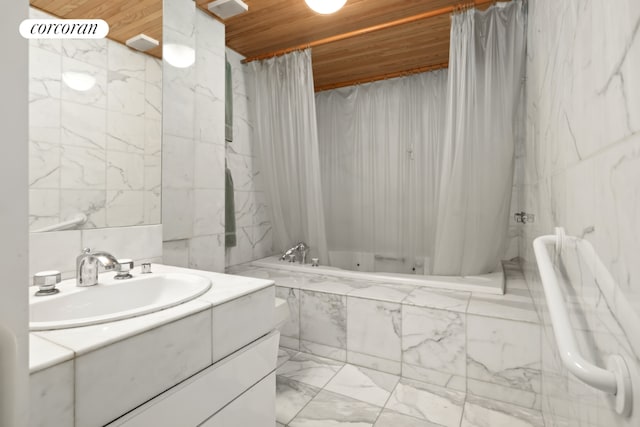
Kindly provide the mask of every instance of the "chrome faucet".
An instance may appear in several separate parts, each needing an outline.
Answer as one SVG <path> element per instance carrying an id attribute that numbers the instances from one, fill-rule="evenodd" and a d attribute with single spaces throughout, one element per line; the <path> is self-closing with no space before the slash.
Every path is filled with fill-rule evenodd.
<path id="1" fill-rule="evenodd" d="M 106 252 L 92 252 L 90 248 L 85 248 L 82 254 L 79 255 L 76 260 L 76 286 L 84 287 L 98 285 L 98 279 L 99 267 L 102 266 L 107 271 L 119 271 L 120 265 L 114 256 Z"/>
<path id="2" fill-rule="evenodd" d="M 302 264 L 306 264 L 306 257 L 310 247 L 303 242 L 299 242 L 294 246 L 286 251 L 280 258 L 280 260 L 284 260 L 289 259 L 292 263 L 297 259 Z"/>

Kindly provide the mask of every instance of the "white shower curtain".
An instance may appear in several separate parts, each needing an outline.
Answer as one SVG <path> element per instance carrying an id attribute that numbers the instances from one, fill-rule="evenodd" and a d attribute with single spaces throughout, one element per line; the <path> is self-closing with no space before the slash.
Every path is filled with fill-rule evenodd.
<path id="1" fill-rule="evenodd" d="M 515 126 L 521 91 L 525 53 L 526 16 L 522 0 L 506 3 L 498 3 L 484 12 L 470 10 L 452 17 L 446 129 L 444 147 L 434 263 L 434 273 L 440 275 L 465 275 L 491 272 L 496 268 L 503 254 L 506 243 L 513 174 Z"/>
<path id="2" fill-rule="evenodd" d="M 325 231 L 318 152 L 318 143 L 311 56 L 310 50 L 305 50 L 262 61 L 255 61 L 250 64 L 250 98 L 254 107 L 255 135 L 267 192 L 273 227 L 274 248 L 283 251 L 301 240 L 311 246 L 311 256 L 318 256 L 325 263 L 328 258 Z"/>
<path id="3" fill-rule="evenodd" d="M 411 273 L 413 268 L 421 272 L 425 256 L 429 259 L 434 240 L 440 152 L 444 134 L 447 71 L 443 70 L 397 79 L 321 92 L 316 95 L 321 170 L 329 252 L 367 253 L 401 262 L 389 263 L 402 270 L 396 272 Z"/>

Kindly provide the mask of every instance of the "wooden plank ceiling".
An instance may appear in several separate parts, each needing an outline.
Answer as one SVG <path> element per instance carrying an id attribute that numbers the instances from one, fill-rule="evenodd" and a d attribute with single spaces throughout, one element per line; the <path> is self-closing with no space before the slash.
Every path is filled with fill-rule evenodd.
<path id="1" fill-rule="evenodd" d="M 73 19 L 102 19 L 109 23 L 110 30 L 107 38 L 123 43 L 128 39 L 138 34 L 143 33 L 157 40 L 162 44 L 162 0 L 30 0 L 31 5 L 35 7 L 60 18 Z M 161 45 L 146 52 L 156 57 L 161 58 L 162 49 Z"/>
<path id="2" fill-rule="evenodd" d="M 249 58 L 307 44 L 319 40 L 454 6 L 467 5 L 473 0 L 349 0 L 341 10 L 331 15 L 320 15 L 309 9 L 304 0 L 245 0 L 250 11 L 225 21 L 227 46 Z M 446 13 L 436 16 L 313 47 L 313 67 L 316 90 L 320 90 L 448 66 L 450 18 Z M 61 18 L 98 18 L 106 20 L 110 26 L 109 38 L 123 43 L 130 37 L 142 33 L 162 41 L 162 0 L 31 0 L 31 5 Z M 196 0 L 198 7 L 208 13 L 207 4 L 212 0 Z M 162 50 L 160 45 L 147 53 L 160 58 Z M 474 0 L 484 8 L 494 0 Z"/>
<path id="3" fill-rule="evenodd" d="M 304 0 L 245 0 L 249 7 L 249 11 L 225 21 L 227 46 L 249 58 L 309 43 L 321 39 L 452 6 L 468 4 L 469 0 L 349 0 L 341 10 L 331 15 L 320 15 L 309 9 Z M 449 47 L 450 16 L 446 14 L 314 47 L 312 53 L 316 91 L 361 82 L 375 80 L 384 76 L 414 72 L 420 70 L 447 67 Z M 196 0 L 199 7 L 205 10 L 209 0 Z"/>

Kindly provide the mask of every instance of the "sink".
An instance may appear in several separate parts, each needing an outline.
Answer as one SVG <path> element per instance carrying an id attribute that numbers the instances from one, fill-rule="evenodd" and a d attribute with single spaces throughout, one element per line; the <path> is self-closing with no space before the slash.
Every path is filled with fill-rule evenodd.
<path id="1" fill-rule="evenodd" d="M 30 288 L 30 331 L 70 328 L 108 322 L 147 314 L 181 304 L 196 298 L 209 290 L 211 286 L 210 280 L 197 275 L 178 273 L 152 273 L 147 275 L 138 274 L 131 279 L 123 280 L 116 280 L 111 277 L 105 278 L 102 274 L 100 284 L 89 287 L 77 287 L 74 279 L 61 282 L 58 286 L 61 292 L 55 295 L 38 297 L 34 296 L 35 288 Z"/>

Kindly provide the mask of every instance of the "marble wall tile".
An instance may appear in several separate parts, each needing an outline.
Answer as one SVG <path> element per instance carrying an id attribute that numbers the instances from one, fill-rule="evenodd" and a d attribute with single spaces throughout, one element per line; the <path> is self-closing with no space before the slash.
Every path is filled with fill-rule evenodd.
<path id="1" fill-rule="evenodd" d="M 66 146 L 61 154 L 60 165 L 60 187 L 64 189 L 70 189 L 85 190 L 90 189 L 97 190 L 106 188 L 106 160 L 105 151 L 100 149 L 90 149 L 79 147 Z"/>
<path id="2" fill-rule="evenodd" d="M 63 39 L 61 42 L 63 56 L 69 58 L 82 62 L 93 65 L 100 68 L 107 68 L 107 51 L 110 45 L 114 45 L 105 39 Z"/>
<path id="3" fill-rule="evenodd" d="M 410 365 L 414 370 L 403 370 L 403 375 L 421 373 L 419 379 L 444 385 L 442 381 L 443 373 L 447 383 L 451 380 L 450 376 L 466 377 L 466 339 L 465 332 L 466 322 L 464 313 L 403 305 L 402 310 L 402 359 L 403 365 Z"/>
<path id="4" fill-rule="evenodd" d="M 86 223 L 81 226 L 81 228 L 97 228 L 106 227 L 106 190 L 82 190 L 62 189 L 60 192 L 60 218 L 65 219 L 80 212 L 86 214 L 88 218 Z"/>
<path id="5" fill-rule="evenodd" d="M 117 227 L 143 225 L 145 219 L 144 200 L 145 192 L 140 190 L 136 191 L 124 190 L 107 190 L 106 195 L 106 223 L 107 227 Z"/>
<path id="6" fill-rule="evenodd" d="M 402 313 L 400 304 L 352 297 L 347 297 L 347 361 L 394 374 L 400 374 L 401 370 L 402 350 Z"/>
<path id="7" fill-rule="evenodd" d="M 204 235 L 224 234 L 225 231 L 224 226 L 224 190 L 195 189 L 193 193 L 194 195 L 194 209 L 193 236 Z"/>
<path id="8" fill-rule="evenodd" d="M 29 427 L 46 427 L 51 426 L 70 427 L 75 425 L 74 412 L 74 361 L 70 360 L 30 375 L 29 386 L 30 393 L 29 398 Z"/>
<path id="9" fill-rule="evenodd" d="M 272 227 L 270 222 L 266 222 L 259 225 L 252 227 L 253 232 L 252 234 L 253 256 L 254 260 L 265 258 L 274 254 L 272 239 Z"/>
<path id="10" fill-rule="evenodd" d="M 31 190 L 40 188 L 59 189 L 60 175 L 60 167 L 61 147 L 57 144 L 52 144 L 30 141 L 29 146 L 29 187 Z"/>
<path id="11" fill-rule="evenodd" d="M 198 236 L 190 239 L 189 254 L 189 268 L 211 271 L 224 271 L 224 241 L 220 235 L 211 235 L 209 236 Z"/>
<path id="12" fill-rule="evenodd" d="M 81 231 L 77 230 L 41 233 L 31 233 L 29 237 L 29 263 L 30 277 L 39 271 L 50 270 L 58 270 L 65 273 L 67 277 L 75 273 L 75 258 L 82 251 Z"/>
<path id="13" fill-rule="evenodd" d="M 640 115 L 638 75 L 631 70 L 640 64 L 640 52 L 637 31 L 640 9 L 635 1 L 623 0 L 613 9 L 598 2 L 555 2 L 543 0 L 529 3 L 527 66 L 526 135 L 520 196 L 522 210 L 537 213 L 536 223 L 524 228 L 519 248 L 524 272 L 541 320 L 547 325 L 549 321 L 546 304 L 531 244 L 536 236 L 552 233 L 555 226 L 564 226 L 569 234 L 583 237 L 593 243 L 596 251 L 616 283 L 628 310 L 621 309 L 607 301 L 592 273 L 593 261 L 576 262 L 563 255 L 562 261 L 566 280 L 563 286 L 571 295 L 571 320 L 582 351 L 595 361 L 600 361 L 615 348 L 624 354 L 637 338 L 632 331 L 620 334 L 619 328 L 611 325 L 624 324 L 625 312 L 639 314 L 637 278 L 640 274 L 635 261 L 640 253 L 637 202 L 638 158 Z M 597 404 L 597 398 L 604 398 L 602 392 L 593 396 L 589 386 L 574 383 L 560 363 L 552 331 L 546 326 L 543 338 L 542 353 L 543 413 L 548 424 L 624 426 L 639 423 L 637 413 L 627 420 L 614 415 L 611 406 Z M 637 349 L 629 360 L 632 372 L 639 370 Z M 640 383 L 640 378 L 633 374 L 635 382 Z"/>
<path id="14" fill-rule="evenodd" d="M 227 248 L 226 253 L 226 265 L 230 266 L 248 262 L 262 257 L 254 255 L 261 252 L 268 252 L 265 245 L 270 242 L 270 229 L 260 229 L 258 230 L 254 227 L 238 227 L 236 231 L 237 245 L 232 248 Z"/>
<path id="15" fill-rule="evenodd" d="M 106 190 L 144 190 L 145 170 L 144 156 L 141 154 L 116 151 L 107 151 Z"/>
<path id="16" fill-rule="evenodd" d="M 29 225 L 30 229 L 36 229 L 58 223 L 60 220 L 59 213 L 60 215 L 60 190 L 56 189 L 31 189 L 29 192 Z"/>
<path id="17" fill-rule="evenodd" d="M 76 426 L 103 425 L 139 405 L 173 385 L 185 379 L 211 364 L 211 311 L 207 310 L 188 317 L 83 355 L 76 359 L 75 385 L 76 395 Z M 157 376 L 158 369 L 165 375 Z M 95 375 L 100 371 L 104 375 Z"/>
<path id="18" fill-rule="evenodd" d="M 225 151 L 224 146 L 199 142 L 195 142 L 194 147 L 194 187 L 200 189 L 220 189 L 224 190 L 224 186 L 225 178 L 224 173 L 225 161 L 224 163 Z M 238 193 L 236 193 L 236 200 L 238 197 Z"/>
<path id="19" fill-rule="evenodd" d="M 163 140 L 163 187 L 173 189 L 181 188 L 186 189 L 194 188 L 194 165 L 195 147 L 194 142 L 190 139 L 169 135 L 165 133 Z"/>
<path id="20" fill-rule="evenodd" d="M 62 63 L 61 57 L 58 53 L 49 51 L 35 46 L 30 46 L 29 51 L 29 100 L 32 101 L 36 99 L 47 98 L 47 97 L 59 99 L 61 95 Z"/>
<path id="21" fill-rule="evenodd" d="M 143 117 L 136 116 L 113 111 L 107 111 L 107 118 L 106 133 L 107 131 L 106 148 L 109 150 L 113 150 L 139 154 L 145 153 L 145 127 L 146 123 Z"/>
<path id="22" fill-rule="evenodd" d="M 119 258 L 130 258 L 136 260 L 140 260 L 159 257 L 162 256 L 162 225 L 144 225 L 146 226 L 120 227 L 112 229 L 106 229 L 84 230 L 82 233 L 82 243 L 83 247 L 97 248 L 111 252 Z"/>
<path id="23" fill-rule="evenodd" d="M 536 393 L 540 393 L 540 380 L 541 356 L 539 351 L 540 335 L 540 326 L 535 324 L 471 315 L 467 315 L 467 376 L 471 378 L 515 389 Z"/>
<path id="24" fill-rule="evenodd" d="M 104 149 L 106 146 L 106 115 L 103 109 L 92 106 L 84 105 L 64 101 L 61 103 L 60 124 L 60 140 L 62 144 L 76 146 L 93 149 Z"/>
<path id="25" fill-rule="evenodd" d="M 145 82 L 115 71 L 108 71 L 108 101 L 107 106 L 108 110 L 120 112 L 132 115 L 141 116 L 145 114 Z"/>
<path id="26" fill-rule="evenodd" d="M 162 198 L 162 217 L 164 229 L 164 240 L 166 241 L 183 239 L 192 237 L 193 233 L 193 190 L 174 189 L 163 187 Z"/>
<path id="27" fill-rule="evenodd" d="M 134 50 L 129 48 L 122 44 L 116 43 L 110 43 L 107 47 L 108 53 L 107 57 L 108 61 L 108 69 L 115 72 L 144 81 L 146 74 L 146 63 L 145 56 L 139 54 Z"/>
<path id="28" fill-rule="evenodd" d="M 30 100 L 29 105 L 29 140 L 32 141 L 52 143 L 58 144 L 61 139 L 61 133 L 60 129 L 61 123 L 61 107 L 59 99 L 48 97 L 36 97 Z"/>
<path id="29" fill-rule="evenodd" d="M 301 349 L 319 355 L 345 361 L 346 357 L 347 325 L 346 296 L 337 295 L 301 290 L 300 295 L 300 327 Z"/>
<path id="30" fill-rule="evenodd" d="M 189 239 L 182 239 L 184 240 L 163 241 L 163 263 L 168 265 L 188 268 L 189 260 Z"/>

